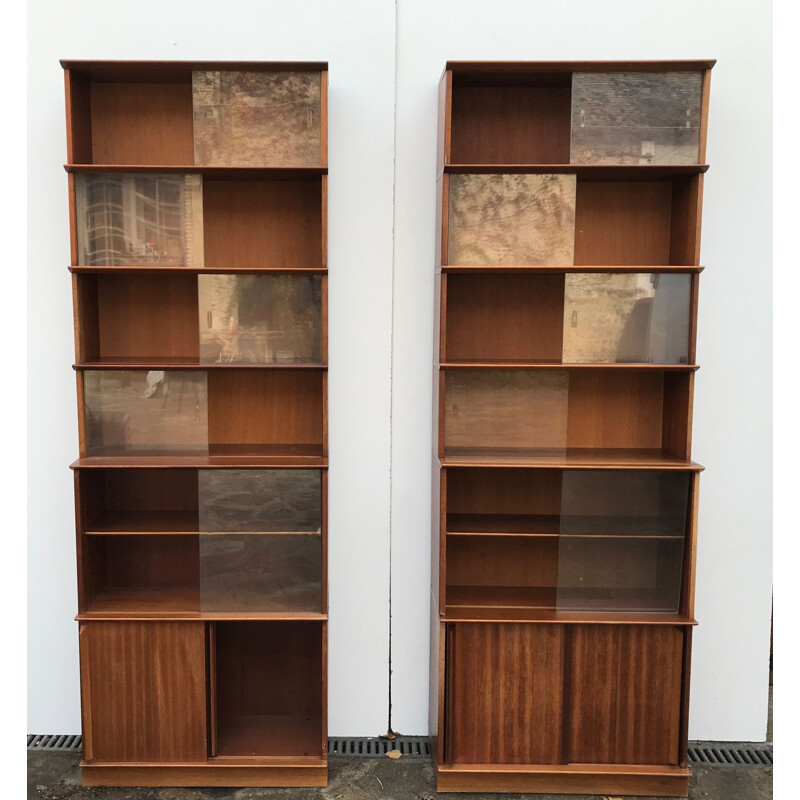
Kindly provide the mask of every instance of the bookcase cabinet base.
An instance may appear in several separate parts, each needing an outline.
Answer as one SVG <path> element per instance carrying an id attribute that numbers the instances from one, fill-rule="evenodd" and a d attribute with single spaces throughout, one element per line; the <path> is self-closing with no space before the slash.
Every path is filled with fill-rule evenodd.
<path id="1" fill-rule="evenodd" d="M 490 792 L 581 794 L 688 797 L 689 768 L 656 766 L 600 765 L 533 766 L 521 765 L 461 765 L 453 767 L 439 767 L 437 771 L 437 792 Z"/>
<path id="2" fill-rule="evenodd" d="M 210 762 L 205 764 L 179 765 L 163 765 L 149 764 L 119 766 L 81 764 L 83 786 L 127 786 L 174 787 L 185 786 L 264 787 L 286 788 L 291 787 L 323 787 L 327 785 L 327 763 L 300 766 L 282 765 L 226 765 Z"/>

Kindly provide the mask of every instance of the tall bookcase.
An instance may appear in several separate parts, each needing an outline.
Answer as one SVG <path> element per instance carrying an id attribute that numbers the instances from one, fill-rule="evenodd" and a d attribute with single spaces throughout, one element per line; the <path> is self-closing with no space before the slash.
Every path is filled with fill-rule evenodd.
<path id="1" fill-rule="evenodd" d="M 62 61 L 65 72 L 69 196 L 80 458 L 72 465 L 75 479 L 84 784 L 92 785 L 321 786 L 327 783 L 326 681 L 327 573 L 327 279 L 326 275 L 327 65 L 323 63 L 232 63 Z"/>
<path id="2" fill-rule="evenodd" d="M 701 218 L 711 61 L 672 62 L 448 62 L 440 84 L 435 358 L 431 713 L 439 791 L 687 795 L 687 736 L 691 635 L 693 625 L 699 465 L 690 460 Z"/>

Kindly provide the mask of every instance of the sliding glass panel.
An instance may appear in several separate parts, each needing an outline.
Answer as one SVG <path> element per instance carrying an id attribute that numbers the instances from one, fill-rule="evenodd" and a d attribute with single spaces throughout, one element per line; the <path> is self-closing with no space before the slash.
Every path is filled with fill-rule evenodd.
<path id="1" fill-rule="evenodd" d="M 206 373 L 202 371 L 86 370 L 83 375 L 85 441 L 87 456 L 183 455 L 208 454 L 208 398 Z"/>
<path id="2" fill-rule="evenodd" d="M 200 362 L 207 363 L 319 363 L 321 359 L 321 277 L 298 275 L 234 275 L 209 274 L 198 276 L 198 292 L 200 343 Z"/>
<path id="3" fill-rule="evenodd" d="M 217 612 L 238 611 L 247 612 L 298 611 L 321 612 L 321 533 L 276 534 L 272 533 L 222 534 L 200 533 L 200 604 L 203 611 Z"/>
<path id="4" fill-rule="evenodd" d="M 75 177 L 77 218 L 78 265 L 93 266 L 203 266 L 202 179 L 201 175 L 113 174 L 79 174 Z"/>
<path id="5" fill-rule="evenodd" d="M 317 470 L 204 470 L 199 472 L 200 582 L 201 608 L 206 611 L 321 611 L 322 544 L 321 539 L 321 473 Z"/>
<path id="6" fill-rule="evenodd" d="M 607 538 L 589 537 L 563 537 L 560 542 L 557 600 L 557 608 L 562 611 L 633 612 L 655 612 L 676 613 L 679 608 L 683 551 L 683 539 L 663 539 L 630 537 Z"/>
<path id="7" fill-rule="evenodd" d="M 572 84 L 572 115 L 571 164 L 658 164 L 685 165 L 698 164 L 702 97 L 702 74 L 698 72 L 617 72 L 613 73 L 574 73 Z"/>
<path id="8" fill-rule="evenodd" d="M 522 265 L 572 265 L 575 233 L 576 176 L 563 174 L 554 175 L 516 174 L 450 174 L 449 181 L 448 248 L 447 263 L 453 265 L 505 266 Z"/>
<path id="9" fill-rule="evenodd" d="M 557 607 L 562 610 L 607 611 L 651 611 L 676 612 L 679 606 L 690 481 L 690 473 L 659 471 L 570 470 L 563 472 L 558 577 Z"/>
<path id="10" fill-rule="evenodd" d="M 252 72 L 225 70 L 225 71 L 193 71 L 194 148 L 196 164 L 222 166 L 283 167 L 320 165 L 321 158 L 321 72 Z"/>
<path id="11" fill-rule="evenodd" d="M 445 381 L 445 449 L 449 455 L 477 449 L 488 451 L 540 450 L 545 451 L 564 450 L 567 440 L 568 375 L 564 370 L 548 370 L 544 371 L 459 369 L 447 371 Z"/>
<path id="12" fill-rule="evenodd" d="M 691 274 L 628 273 L 622 274 L 595 273 L 577 274 L 565 275 L 563 335 L 563 363 L 598 363 L 686 364 L 689 360 L 689 330 L 691 295 Z"/>
<path id="13" fill-rule="evenodd" d="M 226 469 L 222 470 L 200 470 L 198 474 L 200 532 L 251 533 L 318 533 L 321 528 L 321 474 L 319 470 L 288 469 L 249 469 L 243 470 Z"/>

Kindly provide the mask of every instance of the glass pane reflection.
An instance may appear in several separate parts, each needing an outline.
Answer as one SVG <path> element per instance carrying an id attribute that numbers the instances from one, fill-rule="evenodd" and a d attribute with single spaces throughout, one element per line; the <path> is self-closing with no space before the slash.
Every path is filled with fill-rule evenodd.
<path id="1" fill-rule="evenodd" d="M 271 534 L 216 534 L 200 533 L 200 602 L 202 611 L 321 611 L 321 533 Z"/>
<path id="2" fill-rule="evenodd" d="M 452 174 L 449 179 L 448 264 L 492 266 L 511 265 L 572 265 L 574 252 L 576 176 L 563 174 Z"/>
<path id="3" fill-rule="evenodd" d="M 525 449 L 564 449 L 567 441 L 568 375 L 566 371 L 485 370 L 460 369 L 447 371 L 445 382 L 445 448 L 456 452 L 460 448 Z"/>
<path id="4" fill-rule="evenodd" d="M 285 275 L 260 276 L 211 274 L 198 276 L 198 296 L 201 363 L 317 363 L 321 361 L 321 276 Z"/>
<path id="5" fill-rule="evenodd" d="M 206 373 L 200 371 L 88 370 L 83 372 L 85 440 L 87 456 L 176 455 L 208 454 L 208 398 Z"/>
<path id="6" fill-rule="evenodd" d="M 690 274 L 604 273 L 571 274 L 565 276 L 563 340 L 563 363 L 631 363 L 688 364 L 691 278 Z"/>
<path id="7" fill-rule="evenodd" d="M 602 611 L 677 612 L 679 607 L 690 481 L 690 474 L 681 472 L 573 470 L 563 472 L 558 574 L 557 607 L 562 610 Z"/>
<path id="8" fill-rule="evenodd" d="M 640 164 L 688 165 L 698 163 L 702 89 L 702 74 L 698 72 L 649 73 L 645 72 L 617 72 L 613 73 L 574 73 L 572 83 L 571 164 L 635 165 Z"/>
<path id="9" fill-rule="evenodd" d="M 202 175 L 134 174 L 114 174 L 77 174 L 76 187 L 78 265 L 93 266 L 203 266 L 202 187 Z"/>

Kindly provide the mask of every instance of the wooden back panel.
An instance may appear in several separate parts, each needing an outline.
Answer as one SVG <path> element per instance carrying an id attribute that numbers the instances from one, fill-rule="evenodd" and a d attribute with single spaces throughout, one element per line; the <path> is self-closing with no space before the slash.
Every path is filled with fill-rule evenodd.
<path id="1" fill-rule="evenodd" d="M 204 255 L 206 267 L 277 268 L 305 267 L 321 268 L 323 246 L 322 191 L 320 179 L 289 181 L 238 181 L 205 179 L 203 187 Z"/>

